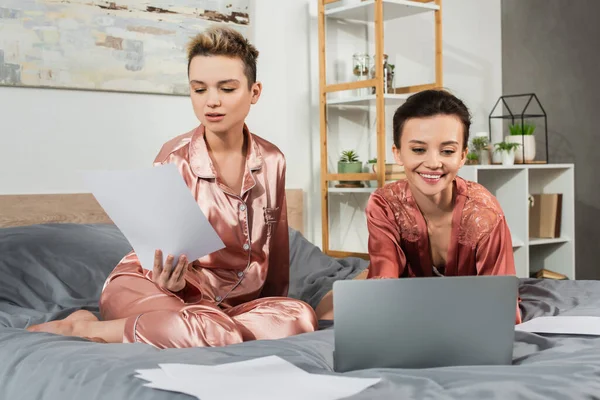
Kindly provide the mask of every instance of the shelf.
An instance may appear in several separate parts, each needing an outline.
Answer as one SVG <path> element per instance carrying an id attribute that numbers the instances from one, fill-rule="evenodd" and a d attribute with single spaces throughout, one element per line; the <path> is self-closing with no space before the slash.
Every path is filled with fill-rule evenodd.
<path id="1" fill-rule="evenodd" d="M 551 163 L 547 164 L 525 164 L 503 165 L 499 164 L 481 165 L 465 165 L 460 169 L 471 168 L 481 170 L 495 170 L 518 169 L 522 169 L 526 168 L 535 169 L 566 169 L 573 168 L 575 164 L 554 164 Z"/>
<path id="2" fill-rule="evenodd" d="M 400 0 L 383 0 L 383 11 L 384 21 L 387 21 L 427 12 L 439 10 L 438 6 L 434 4 L 422 3 L 414 1 Z M 334 7 L 325 10 L 325 16 L 332 18 L 357 21 L 366 22 L 373 22 L 375 13 L 375 0 L 360 1 L 356 0 L 358 4 L 353 4 L 344 6 Z"/>
<path id="3" fill-rule="evenodd" d="M 511 239 L 513 248 L 522 247 L 525 245 L 524 241 L 521 240 L 515 237 L 512 237 Z"/>
<path id="4" fill-rule="evenodd" d="M 347 97 L 330 100 L 326 101 L 328 106 L 352 106 L 359 107 L 374 106 L 376 101 L 376 95 L 372 95 Z M 392 103 L 396 102 L 401 103 L 405 101 L 411 94 L 384 94 L 384 100 L 388 103 Z"/>
<path id="5" fill-rule="evenodd" d="M 333 173 L 333 174 L 329 173 L 331 174 L 327 174 L 326 179 L 328 181 L 358 181 L 373 180 L 377 180 L 377 175 L 374 173 L 343 173 L 337 174 Z"/>
<path id="6" fill-rule="evenodd" d="M 319 54 L 319 100 L 319 132 L 321 200 L 321 248 L 324 253 L 340 257 L 352 255 L 365 256 L 367 237 L 364 233 L 364 213 L 357 211 L 378 187 L 393 181 L 382 170 L 377 174 L 369 172 L 339 173 L 333 164 L 331 150 L 338 149 L 339 141 L 329 139 L 330 130 L 352 131 L 350 136 L 362 137 L 363 132 L 370 138 L 360 145 L 371 147 L 370 157 L 382 160 L 388 156 L 385 115 L 390 116 L 391 109 L 400 106 L 413 94 L 429 88 L 443 87 L 442 0 L 318 0 L 317 30 L 310 31 L 318 40 L 312 49 Z M 434 82 L 398 87 L 386 91 L 383 76 L 377 73 L 377 78 L 363 77 L 359 81 L 349 69 L 343 78 L 335 79 L 336 69 L 329 71 L 336 64 L 330 65 L 331 57 L 336 58 L 341 55 L 364 51 L 380 56 L 384 53 L 386 22 L 410 21 L 410 15 L 415 21 L 425 17 L 426 29 L 434 32 L 434 40 L 430 49 L 435 61 Z M 369 49 L 358 48 L 355 43 L 356 37 L 364 37 L 363 33 L 368 35 Z M 362 182 L 366 187 L 357 188 L 351 187 L 353 182 Z M 331 249 L 348 249 L 358 253 L 350 253 Z M 339 117 L 340 124 L 328 124 Z M 315 10 L 313 5 L 310 11 L 312 18 Z M 336 42 L 331 53 L 327 49 Z M 397 79 L 401 78 L 398 70 L 396 70 Z M 316 79 L 316 73 L 310 76 Z"/>
<path id="7" fill-rule="evenodd" d="M 536 118 L 545 117 L 545 115 L 541 114 L 522 114 L 524 115 L 518 114 L 514 114 L 516 115 L 510 115 L 492 116 L 489 118 L 496 119 L 509 119 L 532 118 Z"/>
<path id="8" fill-rule="evenodd" d="M 561 243 L 565 243 L 570 241 L 570 238 L 566 237 L 560 237 L 558 238 L 530 238 L 529 242 L 530 246 L 538 245 L 551 244 Z"/>
<path id="9" fill-rule="evenodd" d="M 356 188 L 341 188 L 332 187 L 328 188 L 328 193 L 370 193 L 374 192 L 377 188 L 376 187 Z"/>
<path id="10" fill-rule="evenodd" d="M 326 85 L 325 88 L 325 92 L 328 93 L 338 92 L 342 91 L 360 89 L 369 89 L 377 85 L 377 79 L 373 78 L 365 80 L 360 80 L 349 82 L 341 83 Z"/>

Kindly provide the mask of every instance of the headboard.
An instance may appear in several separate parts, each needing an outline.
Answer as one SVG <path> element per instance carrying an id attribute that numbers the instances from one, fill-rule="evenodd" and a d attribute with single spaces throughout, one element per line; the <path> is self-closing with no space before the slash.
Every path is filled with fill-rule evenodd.
<path id="1" fill-rule="evenodd" d="M 35 194 L 13 195 L 0 195 L 0 227 L 6 227 L 50 223 L 71 223 L 84 224 L 113 223 L 91 193 L 77 193 L 75 194 Z M 290 227 L 304 234 L 303 199 L 303 191 L 299 189 L 286 189 L 288 216 L 288 223 Z"/>

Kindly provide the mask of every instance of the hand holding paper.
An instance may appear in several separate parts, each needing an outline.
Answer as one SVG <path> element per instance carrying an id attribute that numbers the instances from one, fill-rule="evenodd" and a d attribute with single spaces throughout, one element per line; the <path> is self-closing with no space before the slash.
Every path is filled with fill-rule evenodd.
<path id="1" fill-rule="evenodd" d="M 184 255 L 190 262 L 223 248 L 223 243 L 200 208 L 174 164 L 167 164 L 146 169 L 123 171 L 99 171 L 87 172 L 84 176 L 85 182 L 108 215 L 129 241 L 136 253 L 143 268 L 152 270 L 154 266 L 154 254 L 157 249 L 162 251 L 164 264 L 165 257 L 171 254 L 176 257 Z"/>
<path id="2" fill-rule="evenodd" d="M 177 292 L 183 289 L 186 283 L 185 278 L 185 274 L 189 268 L 189 264 L 185 255 L 180 256 L 176 265 L 175 263 L 173 255 L 168 255 L 164 264 L 162 251 L 156 250 L 155 252 L 152 279 L 159 287 L 173 292 Z"/>

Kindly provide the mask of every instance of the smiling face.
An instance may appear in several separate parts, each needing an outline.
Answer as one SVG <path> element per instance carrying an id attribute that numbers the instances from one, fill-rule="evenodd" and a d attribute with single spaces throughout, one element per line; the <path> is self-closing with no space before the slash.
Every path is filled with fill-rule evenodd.
<path id="1" fill-rule="evenodd" d="M 464 142 L 464 127 L 458 116 L 439 114 L 429 117 L 408 119 L 404 124 L 400 137 L 400 149 L 394 145 L 393 150 L 396 162 L 404 167 L 407 179 L 412 190 L 417 191 L 428 197 L 434 197 L 448 190 L 452 190 L 452 183 L 460 168 L 465 164 L 467 151 Z"/>
<path id="2" fill-rule="evenodd" d="M 249 85 L 245 72 L 243 61 L 239 58 L 223 56 L 195 56 L 190 62 L 189 74 L 192 104 L 196 116 L 208 131 L 217 134 L 224 134 L 236 130 L 241 130 L 251 106 L 258 101 L 262 88 L 259 82 Z"/>

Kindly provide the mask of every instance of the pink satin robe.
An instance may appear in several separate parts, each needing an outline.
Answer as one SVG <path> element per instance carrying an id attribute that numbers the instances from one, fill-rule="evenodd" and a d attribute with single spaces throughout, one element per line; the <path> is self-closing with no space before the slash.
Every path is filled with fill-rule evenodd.
<path id="1" fill-rule="evenodd" d="M 370 261 L 368 279 L 376 278 L 425 277 L 435 276 L 431 255 L 426 222 L 411 193 L 407 180 L 399 180 L 375 191 L 370 198 L 366 210 L 369 235 L 368 246 Z M 458 177 L 455 180 L 455 205 L 453 210 L 451 236 L 444 269 L 444 276 L 493 275 L 516 275 L 511 236 L 504 214 L 495 197 L 481 185 Z M 517 324 L 522 320 L 517 308 Z"/>
<path id="2" fill-rule="evenodd" d="M 179 292 L 173 293 L 154 284 L 152 280 L 152 272 L 142 268 L 135 253 L 127 254 L 107 278 L 100 300 L 100 310 L 103 320 L 126 319 L 123 342 L 142 342 L 161 348 L 208 346 L 220 346 L 258 339 L 274 339 L 316 330 L 317 323 L 314 311 L 307 303 L 287 297 L 289 281 L 289 243 L 285 189 L 285 158 L 276 146 L 244 129 L 248 145 L 247 159 L 241 194 L 233 193 L 220 179 L 213 167 L 204 138 L 204 128 L 201 126 L 188 133 L 175 138 L 164 145 L 155 160 L 155 165 L 169 163 L 176 165 L 200 207 L 225 244 L 225 248 L 193 262 L 185 277 L 187 286 Z"/>

